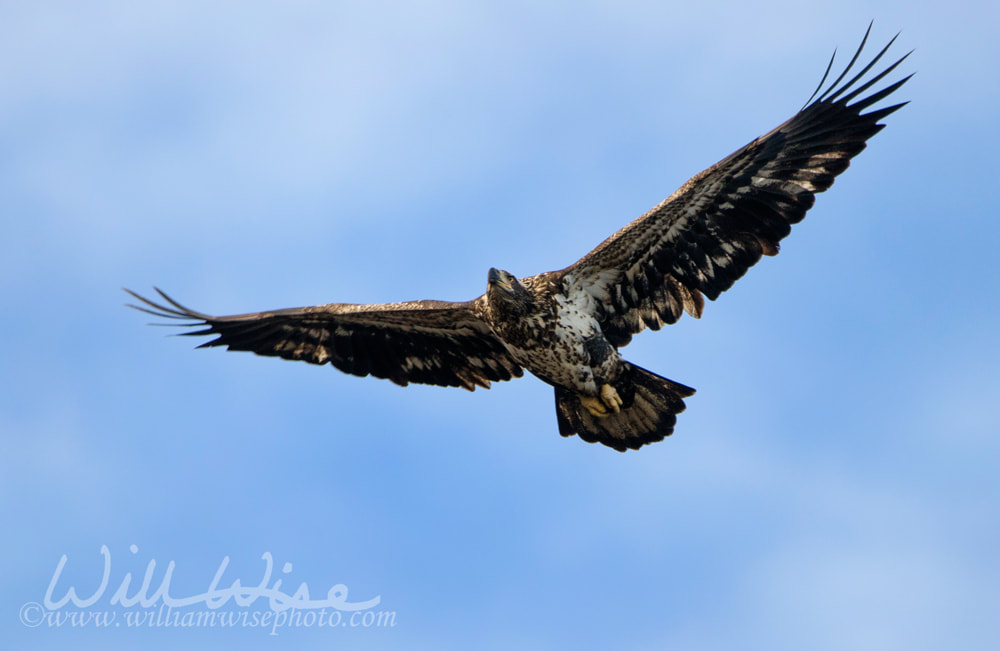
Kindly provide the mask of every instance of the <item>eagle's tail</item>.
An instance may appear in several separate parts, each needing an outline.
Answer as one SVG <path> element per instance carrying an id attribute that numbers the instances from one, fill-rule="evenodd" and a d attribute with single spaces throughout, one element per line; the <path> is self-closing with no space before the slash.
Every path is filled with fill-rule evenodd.
<path id="1" fill-rule="evenodd" d="M 622 401 L 621 411 L 600 417 L 594 415 L 582 405 L 579 394 L 562 387 L 555 387 L 556 410 L 560 434 L 564 436 L 578 435 L 586 442 L 599 442 L 620 451 L 638 448 L 645 444 L 659 441 L 672 434 L 677 414 L 685 410 L 684 398 L 693 395 L 696 390 L 655 374 L 625 361 L 626 370 L 613 385 Z"/>

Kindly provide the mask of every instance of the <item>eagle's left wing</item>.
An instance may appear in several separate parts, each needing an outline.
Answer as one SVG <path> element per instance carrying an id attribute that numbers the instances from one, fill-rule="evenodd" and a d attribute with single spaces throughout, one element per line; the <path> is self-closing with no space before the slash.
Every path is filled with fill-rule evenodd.
<path id="1" fill-rule="evenodd" d="M 704 295 L 714 301 L 764 255 L 776 255 L 779 243 L 813 204 L 815 194 L 824 191 L 866 145 L 866 140 L 882 129 L 878 121 L 901 107 L 904 103 L 861 113 L 899 88 L 909 76 L 850 104 L 853 100 L 896 68 L 908 54 L 859 86 L 853 87 L 883 56 L 895 38 L 855 77 L 839 85 L 858 58 L 868 38 L 868 32 L 849 65 L 829 89 L 783 124 L 693 178 L 655 208 L 611 236 L 581 260 L 562 271 L 564 290 L 589 302 L 607 338 L 618 347 L 627 344 L 635 332 L 676 322 L 684 311 L 700 317 Z"/>
<path id="2" fill-rule="evenodd" d="M 368 305 L 332 304 L 229 316 L 211 316 L 187 308 L 156 289 L 168 305 L 160 304 L 127 290 L 134 297 L 146 305 L 130 307 L 161 317 L 189 321 L 183 325 L 208 327 L 184 335 L 214 335 L 218 337 L 199 346 L 225 346 L 230 349 L 323 365 L 328 362 L 342 371 L 359 376 L 373 375 L 406 386 L 409 382 L 474 389 L 477 385 L 488 389 L 491 381 L 501 381 L 523 376 L 523 370 L 488 326 L 477 314 L 476 301 L 461 303 L 429 301 Z"/>

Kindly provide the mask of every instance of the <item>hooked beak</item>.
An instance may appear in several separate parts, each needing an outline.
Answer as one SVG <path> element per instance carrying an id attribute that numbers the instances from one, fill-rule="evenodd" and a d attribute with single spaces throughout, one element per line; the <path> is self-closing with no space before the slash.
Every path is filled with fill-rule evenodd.
<path id="1" fill-rule="evenodd" d="M 504 279 L 502 272 L 495 268 L 490 268 L 488 275 L 488 284 L 496 284 L 509 291 L 513 288 L 510 283 Z"/>

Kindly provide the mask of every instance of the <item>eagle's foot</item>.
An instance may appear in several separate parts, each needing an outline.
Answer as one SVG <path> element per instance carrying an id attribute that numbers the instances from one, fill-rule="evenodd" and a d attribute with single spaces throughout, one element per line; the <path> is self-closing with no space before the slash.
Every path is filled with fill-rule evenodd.
<path id="1" fill-rule="evenodd" d="M 580 402 L 589 413 L 595 417 L 600 418 L 606 417 L 612 413 L 619 413 L 623 402 L 615 388 L 609 384 L 605 384 L 600 387 L 599 397 L 595 397 L 584 395 L 579 395 Z"/>
<path id="2" fill-rule="evenodd" d="M 605 384 L 601 386 L 600 393 L 601 400 L 605 406 L 615 413 L 620 413 L 623 402 L 616 389 L 610 384 Z"/>
<path id="3" fill-rule="evenodd" d="M 591 415 L 598 418 L 602 418 L 607 416 L 609 412 L 600 398 L 580 394 L 578 397 L 581 403 Z"/>

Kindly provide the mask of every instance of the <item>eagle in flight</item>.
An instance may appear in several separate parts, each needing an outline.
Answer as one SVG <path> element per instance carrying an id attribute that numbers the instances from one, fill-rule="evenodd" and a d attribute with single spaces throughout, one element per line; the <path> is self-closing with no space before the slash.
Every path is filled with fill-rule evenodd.
<path id="1" fill-rule="evenodd" d="M 825 191 L 883 126 L 879 121 L 903 106 L 905 102 L 862 113 L 906 83 L 910 76 L 862 96 L 897 67 L 909 54 L 862 82 L 895 41 L 895 37 L 857 74 L 844 82 L 868 40 L 871 26 L 844 72 L 824 90 L 833 59 L 808 103 L 789 120 L 687 181 L 667 199 L 605 240 L 598 247 L 565 269 L 519 278 L 504 270 L 489 269 L 486 294 L 467 302 L 422 301 L 366 305 L 339 303 L 228 316 L 212 316 L 186 308 L 158 289 L 162 304 L 126 290 L 145 306 L 130 305 L 138 310 L 204 327 L 185 335 L 218 335 L 201 346 L 216 346 L 321 365 L 328 363 L 346 373 L 387 379 L 404 386 L 411 382 L 470 389 L 522 376 L 525 369 L 554 387 L 559 433 L 625 451 L 658 441 L 672 433 L 677 417 L 695 390 L 625 361 L 619 351 L 637 332 L 675 323 L 684 312 L 700 318 L 706 297 L 713 301 L 763 256 L 776 256 L 781 241 L 814 203 L 815 193 Z"/>

